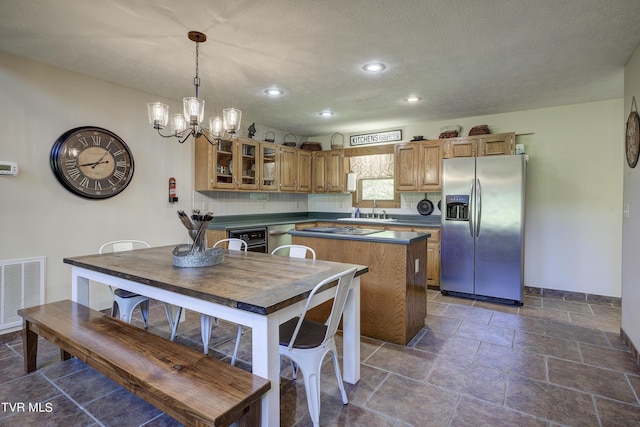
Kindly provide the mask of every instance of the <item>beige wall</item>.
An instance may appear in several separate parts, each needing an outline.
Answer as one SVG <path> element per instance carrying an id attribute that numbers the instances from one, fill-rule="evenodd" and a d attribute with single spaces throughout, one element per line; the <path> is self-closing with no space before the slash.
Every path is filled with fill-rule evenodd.
<path id="1" fill-rule="evenodd" d="M 640 311 L 638 307 L 640 303 L 640 179 L 640 165 L 633 169 L 628 166 L 624 160 L 624 189 L 623 204 L 628 207 L 629 216 L 623 216 L 622 239 L 622 328 L 631 340 L 636 349 L 640 348 Z M 621 115 L 620 123 L 621 127 L 626 126 L 626 121 L 631 110 L 632 97 L 636 96 L 636 103 L 640 103 L 640 45 L 625 67 L 624 111 Z"/>

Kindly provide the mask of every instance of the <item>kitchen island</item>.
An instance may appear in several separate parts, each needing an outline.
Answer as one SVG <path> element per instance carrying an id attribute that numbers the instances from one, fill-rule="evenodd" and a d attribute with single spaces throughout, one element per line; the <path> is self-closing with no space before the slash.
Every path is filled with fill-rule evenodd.
<path id="1" fill-rule="evenodd" d="M 426 244 L 430 233 L 370 230 L 373 232 L 352 231 L 351 227 L 343 227 L 343 230 L 332 230 L 340 227 L 313 227 L 306 230 L 290 231 L 293 244 L 299 244 L 311 247 L 316 251 L 317 259 L 367 265 L 370 273 L 361 278 L 361 304 L 360 308 L 361 334 L 373 338 L 402 345 L 408 344 L 423 327 L 426 314 Z M 320 321 L 327 311 L 326 307 L 319 306 L 315 309 L 317 317 Z"/>

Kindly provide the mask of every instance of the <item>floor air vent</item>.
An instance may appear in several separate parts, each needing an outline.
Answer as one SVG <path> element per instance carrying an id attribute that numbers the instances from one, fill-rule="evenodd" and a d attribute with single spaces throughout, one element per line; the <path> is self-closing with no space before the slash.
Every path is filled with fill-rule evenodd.
<path id="1" fill-rule="evenodd" d="M 17 314 L 17 310 L 23 308 L 45 303 L 44 302 L 45 262 L 45 257 L 38 257 L 16 260 L 0 261 L 0 330 L 16 327 L 22 325 L 22 320 Z"/>

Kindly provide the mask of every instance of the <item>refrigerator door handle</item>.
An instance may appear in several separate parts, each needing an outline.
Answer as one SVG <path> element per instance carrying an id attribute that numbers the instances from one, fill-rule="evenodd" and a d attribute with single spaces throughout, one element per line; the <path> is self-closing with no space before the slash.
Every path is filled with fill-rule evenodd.
<path id="1" fill-rule="evenodd" d="M 474 239 L 475 225 L 473 211 L 472 209 L 475 192 L 475 184 L 474 180 L 471 180 L 469 192 L 468 220 L 469 226 L 470 237 Z"/>
<path id="2" fill-rule="evenodd" d="M 476 180 L 476 213 L 477 211 L 476 220 L 476 230 L 475 237 L 478 237 L 480 234 L 481 225 L 482 207 L 482 192 L 480 180 L 478 177 Z"/>

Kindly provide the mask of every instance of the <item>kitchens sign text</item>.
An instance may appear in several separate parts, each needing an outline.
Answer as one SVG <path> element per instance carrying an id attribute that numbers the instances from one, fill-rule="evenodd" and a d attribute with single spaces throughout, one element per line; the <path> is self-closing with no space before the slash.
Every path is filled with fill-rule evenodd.
<path id="1" fill-rule="evenodd" d="M 402 141 L 402 130 L 398 129 L 400 130 L 395 130 L 380 132 L 350 136 L 350 145 L 353 146 L 376 143 L 390 142 L 395 141 Z"/>

